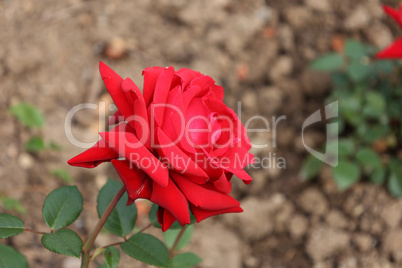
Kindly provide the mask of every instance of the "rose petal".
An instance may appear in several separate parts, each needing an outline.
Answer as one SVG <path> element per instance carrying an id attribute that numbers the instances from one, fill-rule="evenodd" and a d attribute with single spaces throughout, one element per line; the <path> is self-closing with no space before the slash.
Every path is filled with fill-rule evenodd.
<path id="1" fill-rule="evenodd" d="M 159 223 L 160 223 L 162 231 L 164 232 L 170 228 L 172 224 L 176 221 L 176 218 L 167 210 L 161 207 L 158 208 L 157 217 Z"/>
<path id="2" fill-rule="evenodd" d="M 111 162 L 116 170 L 125 186 L 126 190 L 131 201 L 134 201 L 139 198 L 150 199 L 152 191 L 152 180 L 148 176 L 148 175 L 139 169 L 132 165 L 129 161 L 125 160 L 112 160 Z"/>
<path id="3" fill-rule="evenodd" d="M 240 204 L 237 200 L 230 196 L 221 192 L 215 190 L 212 184 L 207 183 L 203 185 L 199 185 L 194 183 L 182 176 L 176 173 L 171 173 L 172 178 L 189 201 L 191 203 L 196 206 L 206 210 L 217 210 L 230 208 L 238 206 Z"/>
<path id="4" fill-rule="evenodd" d="M 399 23 L 400 26 L 402 26 L 402 10 L 398 10 L 383 4 L 382 6 L 384 11 L 398 23 Z"/>
<path id="5" fill-rule="evenodd" d="M 174 74 L 180 77 L 182 81 L 182 85 L 183 91 L 185 91 L 192 80 L 198 77 L 203 75 L 201 73 L 190 69 L 184 68 L 181 69 L 180 69 Z"/>
<path id="6" fill-rule="evenodd" d="M 190 223 L 190 217 L 187 200 L 181 191 L 177 187 L 170 178 L 166 187 L 162 187 L 158 184 L 154 182 L 153 185 L 153 190 L 151 198 L 151 201 L 162 207 L 170 212 L 178 221 L 182 225 Z"/>
<path id="7" fill-rule="evenodd" d="M 211 210 L 213 211 L 204 210 L 195 206 L 190 204 L 190 206 L 191 210 L 195 217 L 197 222 L 199 223 L 200 222 L 203 220 L 212 216 L 228 213 L 238 213 L 243 212 L 243 209 L 239 206 L 231 208 L 219 210 Z"/>
<path id="8" fill-rule="evenodd" d="M 101 137 L 105 140 L 109 147 L 116 151 L 120 156 L 125 157 L 129 161 L 136 165 L 149 175 L 152 179 L 163 187 L 167 185 L 169 176 L 169 172 L 165 165 L 156 158 L 137 138 L 134 134 L 123 129 L 126 127 L 123 123 L 117 127 L 109 132 L 104 132 L 100 133 Z"/>
<path id="9" fill-rule="evenodd" d="M 227 177 L 225 173 L 226 172 L 222 172 L 222 173 L 221 177 L 217 180 L 213 182 L 214 185 L 217 190 L 222 192 L 225 193 L 229 194 L 231 192 L 232 186 Z"/>
<path id="10" fill-rule="evenodd" d="M 89 168 L 93 168 L 104 162 L 119 158 L 119 154 L 114 151 L 113 149 L 109 148 L 104 140 L 99 140 L 94 146 L 90 148 L 78 155 L 70 159 L 68 162 L 69 165 L 73 166 Z"/>
<path id="11" fill-rule="evenodd" d="M 389 46 L 383 50 L 378 53 L 377 52 L 376 58 L 379 59 L 391 59 L 402 58 L 402 38 L 400 38 L 395 41 Z"/>
<path id="12" fill-rule="evenodd" d="M 208 179 L 208 175 L 187 155 L 167 137 L 161 129 L 158 129 L 158 145 L 162 146 L 158 151 L 160 155 L 166 158 L 175 170 L 179 171 L 183 174 L 185 174 L 192 180 L 196 183 L 201 184 L 205 183 Z"/>
<path id="13" fill-rule="evenodd" d="M 154 94 L 156 82 L 160 74 L 165 68 L 161 67 L 148 67 L 141 73 L 144 77 L 144 81 L 143 92 L 144 100 L 147 107 L 150 103 Z"/>
<path id="14" fill-rule="evenodd" d="M 152 105 L 155 105 L 154 116 L 156 121 L 159 126 L 162 126 L 163 122 L 165 108 L 166 102 L 172 81 L 174 73 L 174 68 L 171 66 L 162 71 L 158 78 L 157 82 L 156 82 Z"/>

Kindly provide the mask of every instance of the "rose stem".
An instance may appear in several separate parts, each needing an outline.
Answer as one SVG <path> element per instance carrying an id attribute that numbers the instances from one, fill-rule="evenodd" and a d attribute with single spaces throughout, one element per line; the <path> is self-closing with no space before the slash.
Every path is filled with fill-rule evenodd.
<path id="1" fill-rule="evenodd" d="M 111 202 L 106 209 L 104 213 L 92 231 L 85 244 L 83 248 L 81 256 L 82 256 L 81 268 L 87 268 L 89 267 L 90 257 L 90 253 L 96 238 L 108 218 L 116 205 L 125 192 L 126 191 L 124 185 L 117 193 Z"/>
<path id="2" fill-rule="evenodd" d="M 171 249 L 170 256 L 172 259 L 174 255 L 174 252 L 179 242 L 185 231 L 187 227 L 183 227 L 180 232 L 176 238 L 176 239 Z"/>

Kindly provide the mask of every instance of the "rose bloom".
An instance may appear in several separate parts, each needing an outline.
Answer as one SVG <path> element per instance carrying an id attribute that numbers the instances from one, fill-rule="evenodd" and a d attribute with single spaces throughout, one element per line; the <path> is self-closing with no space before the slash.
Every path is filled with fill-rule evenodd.
<path id="1" fill-rule="evenodd" d="M 147 199 L 159 205 L 157 217 L 163 231 L 167 230 L 176 220 L 183 226 L 190 223 L 190 210 L 198 222 L 211 216 L 225 213 L 242 212 L 239 202 L 229 195 L 231 191 L 231 179 L 233 174 L 248 184 L 253 179 L 242 169 L 247 165 L 253 163 L 255 157 L 249 153 L 251 146 L 246 130 L 234 112 L 223 103 L 224 92 L 221 86 L 215 85 L 215 81 L 210 77 L 189 69 L 182 69 L 175 71 L 173 67 L 157 67 L 147 68 L 143 71 L 144 81 L 143 94 L 130 78 L 123 79 L 105 64 L 100 61 L 100 72 L 105 85 L 116 105 L 118 110 L 111 118 L 108 124 L 117 125 L 109 131 L 100 133 L 101 139 L 92 147 L 68 161 L 70 165 L 89 168 L 95 167 L 101 163 L 108 161 L 112 163 L 125 186 L 129 199 L 128 205 L 140 198 Z"/>

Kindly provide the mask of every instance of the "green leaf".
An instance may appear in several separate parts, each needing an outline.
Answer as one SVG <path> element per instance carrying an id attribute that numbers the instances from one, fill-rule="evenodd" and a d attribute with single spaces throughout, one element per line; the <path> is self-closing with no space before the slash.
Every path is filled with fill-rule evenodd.
<path id="1" fill-rule="evenodd" d="M 73 181 L 73 179 L 67 171 L 62 169 L 54 169 L 56 170 L 52 170 L 51 173 L 52 175 L 60 179 L 66 183 L 72 183 Z"/>
<path id="2" fill-rule="evenodd" d="M 342 67 L 344 63 L 344 59 L 343 58 L 340 54 L 334 53 L 330 53 L 316 59 L 310 63 L 310 68 L 314 70 L 320 71 L 324 71 L 329 72 L 338 70 Z"/>
<path id="3" fill-rule="evenodd" d="M 387 186 L 388 189 L 391 194 L 396 197 L 402 197 L 402 161 L 400 160 L 395 159 L 391 159 L 389 163 L 390 173 L 391 173 L 388 181 Z"/>
<path id="4" fill-rule="evenodd" d="M 301 169 L 300 173 L 300 177 L 304 180 L 309 180 L 317 176 L 323 165 L 323 162 L 318 159 L 312 155 L 309 155 L 307 159 L 304 162 Z"/>
<path id="5" fill-rule="evenodd" d="M 42 138 L 38 136 L 34 136 L 29 140 L 28 141 L 25 145 L 25 149 L 29 152 L 37 152 L 41 151 L 45 149 L 45 144 Z"/>
<path id="6" fill-rule="evenodd" d="M 340 190 L 345 190 L 349 188 L 359 180 L 360 176 L 360 170 L 358 166 L 356 164 L 344 161 L 339 161 L 338 165 L 337 166 L 333 168 L 333 174 L 334 180 Z"/>
<path id="7" fill-rule="evenodd" d="M 380 139 L 384 137 L 389 133 L 389 129 L 388 126 L 380 125 L 373 125 L 375 126 L 367 127 L 364 132 L 360 130 L 360 134 L 363 140 L 370 143 Z"/>
<path id="8" fill-rule="evenodd" d="M 374 170 L 370 176 L 370 181 L 374 184 L 379 185 L 383 183 L 384 183 L 385 180 L 386 170 L 382 167 Z"/>
<path id="9" fill-rule="evenodd" d="M 12 114 L 24 125 L 30 128 L 37 127 L 42 127 L 44 123 L 44 118 L 42 114 L 36 107 L 26 103 L 22 103 L 15 105 L 10 108 L 9 111 Z"/>
<path id="10" fill-rule="evenodd" d="M 171 268 L 188 268 L 193 267 L 200 263 L 202 260 L 201 258 L 193 253 L 189 252 L 184 252 L 173 257 L 172 261 L 171 262 Z"/>
<path id="11" fill-rule="evenodd" d="M 369 148 L 361 148 L 356 154 L 356 158 L 364 168 L 364 169 L 367 173 L 371 173 L 374 169 L 382 167 L 382 163 L 380 158 L 378 154 L 373 150 Z"/>
<path id="12" fill-rule="evenodd" d="M 380 94 L 375 92 L 367 92 L 365 96 L 366 99 L 366 103 L 363 110 L 363 113 L 365 116 L 377 118 L 381 117 L 384 114 L 386 106 L 386 102 L 384 97 Z"/>
<path id="13" fill-rule="evenodd" d="M 190 242 L 193 233 L 194 227 L 195 226 L 191 225 L 187 227 L 180 239 L 175 249 L 176 250 L 180 250 Z M 172 248 L 178 236 L 182 229 L 183 228 L 179 229 L 170 229 L 164 232 L 164 237 L 165 243 L 168 248 Z"/>
<path id="14" fill-rule="evenodd" d="M 28 263 L 24 255 L 23 255 L 14 249 L 12 247 L 0 244 L 0 267 L 3 268 L 28 268 Z"/>
<path id="15" fill-rule="evenodd" d="M 105 251 L 104 255 L 106 262 L 107 268 L 117 268 L 120 260 L 120 254 L 117 248 L 113 247 L 107 247 Z"/>
<path id="16" fill-rule="evenodd" d="M 55 229 L 63 228 L 71 224 L 77 219 L 81 212 L 83 208 L 83 200 L 81 194 L 76 186 L 65 186 L 51 192 L 46 198 L 43 206 L 42 211 L 43 218 L 45 222 L 50 228 Z"/>
<path id="17" fill-rule="evenodd" d="M 389 60 L 378 60 L 374 62 L 374 67 L 377 73 L 383 74 L 382 73 L 386 74 L 390 74 L 394 72 L 396 70 L 395 66 L 393 62 Z"/>
<path id="18" fill-rule="evenodd" d="M 160 240 L 153 236 L 148 234 L 143 233 L 139 233 L 134 235 L 127 241 L 121 244 L 122 250 L 131 257 L 140 261 L 148 264 L 153 265 L 160 267 L 169 267 L 169 254 L 168 250 L 164 244 Z"/>
<path id="19" fill-rule="evenodd" d="M 24 214 L 26 213 L 26 209 L 23 206 L 19 200 L 12 198 L 4 196 L 0 198 L 1 203 L 2 201 L 3 206 L 6 210 L 13 211 L 15 211 L 19 213 Z"/>
<path id="20" fill-rule="evenodd" d="M 345 51 L 347 56 L 352 59 L 360 59 L 360 58 L 369 54 L 373 52 L 373 47 L 369 46 L 355 40 L 352 40 L 350 39 L 346 41 L 345 47 Z"/>
<path id="21" fill-rule="evenodd" d="M 80 257 L 83 245 L 83 242 L 77 233 L 69 229 L 61 229 L 53 233 L 48 233 L 43 235 L 41 241 L 44 247 L 53 252 L 60 254 L 79 258 Z"/>
<path id="22" fill-rule="evenodd" d="M 0 213 L 0 238 L 6 238 L 14 236 L 19 234 L 23 232 L 24 230 L 24 223 L 18 218 L 14 216 L 7 214 Z"/>
<path id="23" fill-rule="evenodd" d="M 343 138 L 338 140 L 338 152 L 339 156 L 349 156 L 353 153 L 355 149 L 355 145 L 354 141 L 350 138 Z"/>
<path id="24" fill-rule="evenodd" d="M 132 232 L 137 218 L 137 209 L 134 203 L 129 206 L 126 205 L 128 201 L 128 196 L 126 192 L 119 201 L 108 218 L 104 226 L 111 232 L 118 236 L 123 237 Z M 101 217 L 112 200 L 116 194 L 122 186 L 120 183 L 111 179 L 108 179 L 107 183 L 103 186 L 99 193 L 97 200 L 97 209 L 99 217 Z"/>
<path id="25" fill-rule="evenodd" d="M 371 75 L 373 70 L 371 66 L 362 64 L 360 61 L 356 60 L 350 63 L 348 67 L 347 72 L 352 81 L 357 82 L 363 81 L 365 79 L 369 76 Z"/>

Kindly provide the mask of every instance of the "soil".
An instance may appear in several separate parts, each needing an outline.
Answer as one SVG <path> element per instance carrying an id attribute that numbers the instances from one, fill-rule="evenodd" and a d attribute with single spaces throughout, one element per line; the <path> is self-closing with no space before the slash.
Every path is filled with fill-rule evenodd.
<path id="1" fill-rule="evenodd" d="M 11 213 L 20 216 L 31 229 L 47 230 L 39 212 L 46 194 L 64 183 L 51 175 L 51 170 L 63 168 L 71 174 L 84 197 L 84 211 L 72 228 L 86 237 L 96 222 L 96 194 L 108 177 L 118 177 L 108 163 L 91 170 L 68 167 L 66 161 L 83 150 L 71 144 L 64 133 L 65 117 L 72 107 L 82 103 L 104 103 L 106 108 L 112 103 L 99 77 L 97 66 L 101 59 L 124 77 L 129 77 L 142 88 L 142 71 L 145 67 L 170 65 L 195 69 L 211 76 L 225 88 L 225 103 L 241 115 L 243 123 L 256 114 L 268 119 L 271 129 L 264 133 L 249 133 L 254 144 L 270 143 L 268 148 L 252 149 L 258 157 L 270 157 L 269 168 L 247 169 L 255 180 L 247 187 L 238 180 L 234 181 L 234 196 L 241 201 L 244 213 L 215 217 L 196 225 L 194 238 L 186 250 L 195 252 L 203 258 L 200 268 L 228 267 L 233 268 L 326 267 L 400 267 L 402 263 L 402 201 L 394 199 L 381 187 L 360 183 L 345 192 L 339 192 L 332 181 L 330 167 L 324 167 L 317 181 L 303 182 L 299 176 L 299 169 L 307 154 L 301 139 L 301 126 L 310 114 L 324 106 L 324 100 L 331 89 L 328 76 L 309 70 L 308 63 L 317 56 L 332 50 L 341 50 L 345 39 L 356 38 L 383 48 L 398 34 L 395 24 L 384 17 L 379 0 L 266 0 L 242 1 L 238 0 L 194 1 L 151 0 L 135 1 L 98 1 L 70 0 L 66 1 L 2 0 L 0 4 L 0 121 L 0 169 L 1 195 L 18 199 L 27 210 L 27 214 Z M 79 260 L 50 253 L 41 246 L 40 237 L 29 232 L 0 242 L 14 246 L 27 257 L 31 267 L 79 267 Z M 81 111 L 73 117 L 72 132 L 78 141 L 95 142 L 105 125 L 97 109 Z M 36 105 L 45 114 L 46 122 L 44 130 L 26 129 L 7 111 L 9 107 L 23 101 Z M 63 148 L 59 151 L 48 150 L 38 153 L 27 153 L 23 145 L 34 135 L 42 135 L 47 143 L 55 141 Z M 306 129 L 305 140 L 310 147 L 319 148 L 325 139 L 324 126 Z M 148 267 L 125 256 L 119 267 Z M 101 244 L 117 241 L 109 235 L 103 233 L 97 241 Z M 264 121 L 252 120 L 249 127 L 262 127 Z M 148 223 L 144 215 L 139 222 L 140 227 Z M 383 1 L 396 7 L 397 1 Z M 145 212 L 147 204 L 138 204 Z M 237 108 L 238 100 L 242 104 L 240 112 Z M 151 230 L 159 237 L 161 231 Z M 0 213 L 5 210 L 0 204 Z"/>

